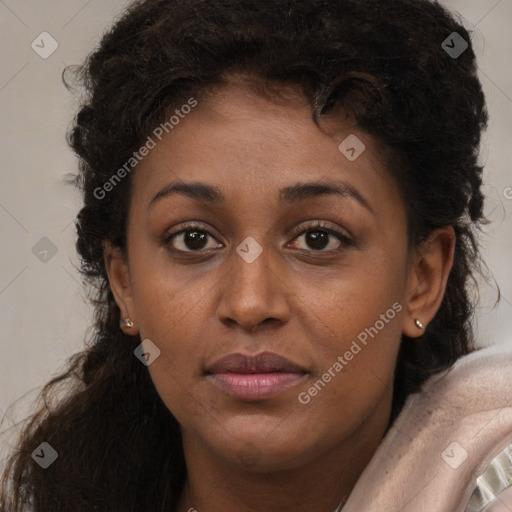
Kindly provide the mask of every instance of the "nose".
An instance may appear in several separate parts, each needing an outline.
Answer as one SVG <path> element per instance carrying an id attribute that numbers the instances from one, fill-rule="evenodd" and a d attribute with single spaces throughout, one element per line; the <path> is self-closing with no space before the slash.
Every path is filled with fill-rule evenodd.
<path id="1" fill-rule="evenodd" d="M 289 299 L 291 286 L 285 280 L 283 273 L 272 260 L 271 251 L 267 246 L 254 261 L 248 262 L 235 251 L 230 256 L 230 270 L 219 284 L 220 291 L 217 313 L 219 320 L 230 327 L 237 326 L 249 332 L 254 332 L 261 328 L 265 328 L 271 325 L 281 325 L 286 323 L 290 317 Z"/>

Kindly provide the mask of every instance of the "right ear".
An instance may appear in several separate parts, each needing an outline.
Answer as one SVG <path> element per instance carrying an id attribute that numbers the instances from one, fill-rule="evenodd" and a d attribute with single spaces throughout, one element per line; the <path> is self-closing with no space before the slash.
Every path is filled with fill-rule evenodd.
<path id="1" fill-rule="evenodd" d="M 105 240 L 103 245 L 104 259 L 105 266 L 109 281 L 110 287 L 120 311 L 121 325 L 121 329 L 128 335 L 134 336 L 138 331 L 133 300 L 131 281 L 128 262 L 126 256 L 120 248 L 113 245 L 109 240 Z M 133 322 L 133 326 L 129 327 L 123 324 L 123 320 L 128 318 Z"/>

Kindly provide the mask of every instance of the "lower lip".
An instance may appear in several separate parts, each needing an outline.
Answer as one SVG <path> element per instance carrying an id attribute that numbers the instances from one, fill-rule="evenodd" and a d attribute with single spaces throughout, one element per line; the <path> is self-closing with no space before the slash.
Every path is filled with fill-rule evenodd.
<path id="1" fill-rule="evenodd" d="M 261 373 L 244 374 L 228 372 L 209 375 L 209 379 L 221 389 L 234 398 L 245 400 L 257 400 L 268 399 L 276 396 L 285 390 L 299 383 L 304 375 L 302 374 L 283 372 Z"/>

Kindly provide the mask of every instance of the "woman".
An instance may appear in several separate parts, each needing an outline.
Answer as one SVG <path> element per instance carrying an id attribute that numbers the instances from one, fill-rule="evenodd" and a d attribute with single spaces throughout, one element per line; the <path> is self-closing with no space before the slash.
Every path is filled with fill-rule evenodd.
<path id="1" fill-rule="evenodd" d="M 430 459 L 433 443 L 417 430 L 416 417 L 431 415 L 430 436 L 442 444 L 431 470 L 454 471 L 462 464 L 464 443 L 447 444 L 449 422 L 438 419 L 448 407 L 434 399 L 461 398 L 454 409 L 466 411 L 460 388 L 475 367 L 470 285 L 480 263 L 476 233 L 482 218 L 481 168 L 477 148 L 488 117 L 468 33 L 437 3 L 424 0 L 266 0 L 145 0 L 132 4 L 77 73 L 88 92 L 68 140 L 80 159 L 79 185 L 85 202 L 77 218 L 77 247 L 96 310 L 95 331 L 86 350 L 72 358 L 67 372 L 52 380 L 43 391 L 48 396 L 60 382 L 69 384 L 68 395 L 36 412 L 5 472 L 1 510 L 21 511 L 25 500 L 37 511 L 172 511 L 377 510 L 386 502 L 398 510 L 461 510 L 469 503 L 467 476 L 476 479 L 477 470 L 457 473 L 456 503 L 435 501 L 440 492 L 408 496 L 385 483 L 405 472 L 401 485 L 409 490 L 423 481 L 407 481 L 407 469 Z M 501 408 L 501 429 L 479 437 L 488 443 L 487 457 L 500 454 L 512 440 L 506 405 L 512 396 L 499 393 L 491 410 Z M 482 372 L 492 367 L 507 356 L 488 356 Z M 406 463 L 393 466 L 388 460 L 391 447 Z M 403 442 L 421 440 L 420 451 L 404 450 Z M 491 464 L 482 454 L 467 467 Z"/>

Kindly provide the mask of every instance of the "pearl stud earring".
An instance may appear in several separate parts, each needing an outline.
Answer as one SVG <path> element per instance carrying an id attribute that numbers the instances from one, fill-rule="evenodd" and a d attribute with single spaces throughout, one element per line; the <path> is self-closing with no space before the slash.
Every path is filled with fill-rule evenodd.
<path id="1" fill-rule="evenodd" d="M 120 326 L 121 328 L 125 327 L 129 328 L 133 327 L 134 323 L 133 322 L 130 318 L 126 318 L 120 322 Z"/>

